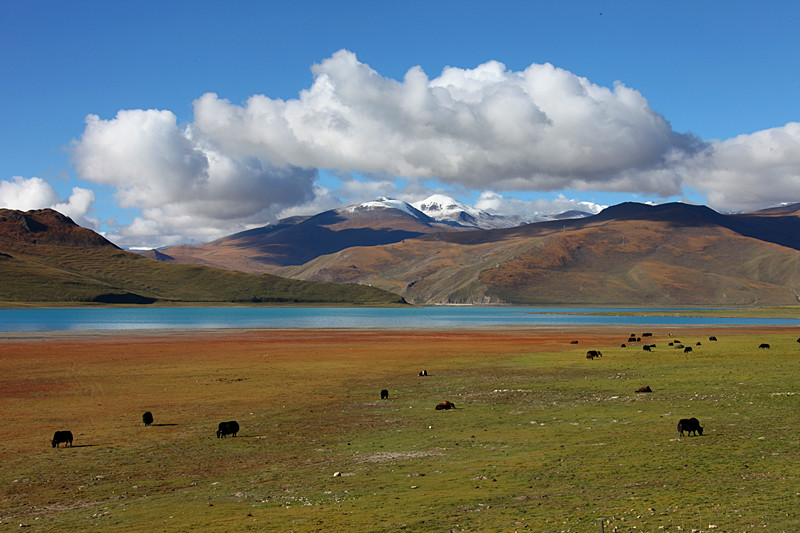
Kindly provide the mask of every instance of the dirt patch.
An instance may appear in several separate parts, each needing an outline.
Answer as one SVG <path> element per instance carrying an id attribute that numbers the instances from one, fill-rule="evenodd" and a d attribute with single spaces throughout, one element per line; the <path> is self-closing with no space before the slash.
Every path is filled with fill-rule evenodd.
<path id="1" fill-rule="evenodd" d="M 359 456 L 355 457 L 355 461 L 364 463 L 367 462 L 374 463 L 395 462 L 419 458 L 444 455 L 443 450 L 432 450 L 428 451 L 394 452 L 379 452 L 367 455 Z"/>

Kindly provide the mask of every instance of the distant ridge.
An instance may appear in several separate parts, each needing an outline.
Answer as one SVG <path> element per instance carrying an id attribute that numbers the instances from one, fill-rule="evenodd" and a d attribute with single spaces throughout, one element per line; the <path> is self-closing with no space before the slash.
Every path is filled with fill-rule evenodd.
<path id="1" fill-rule="evenodd" d="M 749 213 L 750 215 L 763 216 L 772 216 L 776 215 L 780 216 L 795 215 L 800 215 L 800 203 L 794 203 L 765 209 Z"/>
<path id="2" fill-rule="evenodd" d="M 666 222 L 693 226 L 716 225 L 727 228 L 742 235 L 800 250 L 800 218 L 788 216 L 800 210 L 800 204 L 795 204 L 798 208 L 777 208 L 768 212 L 773 215 L 786 218 L 774 219 L 761 212 L 745 214 L 723 215 L 705 206 L 691 205 L 677 202 L 655 205 L 628 202 L 608 208 L 588 220 L 658 220 Z"/>
<path id="3" fill-rule="evenodd" d="M 434 220 L 407 203 L 387 198 L 381 198 L 375 201 L 324 212 L 313 216 L 282 220 L 274 224 L 224 237 L 203 245 L 171 247 L 160 251 L 173 258 L 175 262 L 200 264 L 255 273 L 269 272 L 284 266 L 303 264 L 319 256 L 333 253 L 355 246 L 375 246 L 393 243 L 430 233 L 466 230 Z"/>
<path id="4" fill-rule="evenodd" d="M 161 255 L 147 253 L 148 257 L 171 262 L 200 264 L 253 273 L 273 272 L 278 268 L 302 265 L 318 257 L 339 252 L 348 248 L 387 245 L 426 235 L 467 232 L 478 229 L 511 228 L 528 222 L 553 219 L 541 216 L 519 217 L 504 217 L 492 215 L 443 195 L 435 195 L 414 204 L 383 196 L 372 201 L 327 211 L 313 216 L 284 219 L 276 223 L 227 236 L 205 244 L 189 246 L 175 246 L 159 251 Z M 585 213 L 573 212 L 573 217 L 583 217 Z"/>

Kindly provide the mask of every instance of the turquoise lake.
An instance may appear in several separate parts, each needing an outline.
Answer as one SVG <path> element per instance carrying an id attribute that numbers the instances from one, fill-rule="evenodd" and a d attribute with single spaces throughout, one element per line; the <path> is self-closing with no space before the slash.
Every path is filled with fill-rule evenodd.
<path id="1" fill-rule="evenodd" d="M 382 308 L 276 307 L 200 307 L 178 308 L 70 308 L 48 309 L 0 309 L 0 331 L 52 331 L 237 328 L 439 328 L 496 326 L 625 325 L 785 325 L 800 326 L 800 319 L 769 319 L 666 316 L 677 310 L 607 308 L 439 306 L 434 307 Z M 594 312 L 619 313 L 632 311 L 664 312 L 665 316 L 590 315 Z"/>

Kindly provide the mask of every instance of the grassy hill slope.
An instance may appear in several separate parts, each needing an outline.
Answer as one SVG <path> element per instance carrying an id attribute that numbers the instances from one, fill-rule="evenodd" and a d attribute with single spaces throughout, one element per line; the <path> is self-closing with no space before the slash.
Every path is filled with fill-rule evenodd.
<path id="1" fill-rule="evenodd" d="M 175 265 L 156 261 L 120 249 L 94 232 L 76 225 L 69 219 L 52 210 L 41 210 L 24 213 L 0 209 L 0 302 L 99 302 L 103 303 L 202 302 L 212 303 L 235 302 L 264 302 L 392 304 L 402 301 L 398 296 L 367 286 L 311 283 L 268 275 L 254 275 L 194 265 Z"/>

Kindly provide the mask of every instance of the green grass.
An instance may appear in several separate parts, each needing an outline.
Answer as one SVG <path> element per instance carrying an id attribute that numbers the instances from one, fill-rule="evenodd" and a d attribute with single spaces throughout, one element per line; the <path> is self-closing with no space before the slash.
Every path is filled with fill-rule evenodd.
<path id="1" fill-rule="evenodd" d="M 202 391 L 174 399 L 171 415 L 178 425 L 142 428 L 118 419 L 114 429 L 99 424 L 91 446 L 55 451 L 47 445 L 3 458 L 2 525 L 28 524 L 32 530 L 187 531 L 600 531 L 599 519 L 605 519 L 605 531 L 800 531 L 800 436 L 797 407 L 800 394 L 800 345 L 792 334 L 741 336 L 730 330 L 713 343 L 698 335 L 680 336 L 685 343 L 704 342 L 691 355 L 667 346 L 667 338 L 657 338 L 654 352 L 603 345 L 603 358 L 585 360 L 585 347 L 556 352 L 491 355 L 491 346 L 428 359 L 429 379 L 416 378 L 402 358 L 389 358 L 373 372 L 361 372 L 357 365 L 334 358 L 285 364 L 260 363 L 246 370 L 247 379 L 236 381 L 245 368 L 218 369 L 220 378 L 210 378 L 207 369 L 186 375 L 183 369 L 160 369 L 150 389 L 140 376 L 129 393 L 147 398 L 170 379 L 196 384 Z M 221 419 L 229 412 L 241 412 L 242 432 L 238 438 L 215 439 L 204 418 Z M 675 428 L 679 418 L 697 416 L 706 430 L 702 437 L 679 437 Z M 443 398 L 456 402 L 456 411 L 435 411 L 432 407 Z M 391 382 L 391 399 L 377 400 L 377 391 Z M 651 385 L 653 394 L 633 393 L 641 385 Z M 759 342 L 770 342 L 771 350 L 757 350 Z"/>
<path id="2" fill-rule="evenodd" d="M 305 282 L 268 275 L 257 275 L 193 265 L 176 265 L 163 263 L 110 247 L 83 248 L 72 246 L 47 245 L 36 248 L 20 244 L 6 255 L 0 256 L 0 302 L 11 304 L 34 302 L 59 303 L 182 303 L 186 302 L 272 304 L 299 303 L 366 304 L 387 305 L 401 302 L 401 298 L 394 294 L 364 285 Z"/>

